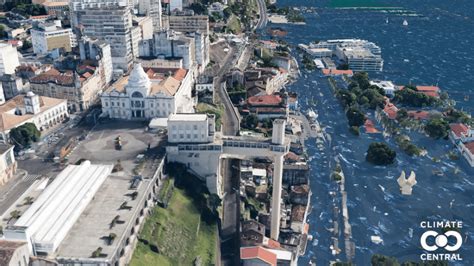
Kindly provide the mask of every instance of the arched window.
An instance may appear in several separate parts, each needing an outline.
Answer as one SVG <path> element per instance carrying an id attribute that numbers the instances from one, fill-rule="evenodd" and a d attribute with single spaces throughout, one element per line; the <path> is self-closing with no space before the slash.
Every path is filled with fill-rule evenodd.
<path id="1" fill-rule="evenodd" d="M 135 91 L 135 93 L 134 91 L 131 97 L 136 98 L 143 98 L 143 95 L 139 92 Z"/>

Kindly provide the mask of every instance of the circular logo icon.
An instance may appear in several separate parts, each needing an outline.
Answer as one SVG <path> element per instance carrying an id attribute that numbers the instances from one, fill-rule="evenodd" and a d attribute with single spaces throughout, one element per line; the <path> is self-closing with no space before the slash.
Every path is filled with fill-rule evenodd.
<path id="1" fill-rule="evenodd" d="M 439 234 L 438 232 L 432 230 L 428 230 L 422 235 L 420 239 L 420 243 L 423 249 L 427 251 L 435 251 L 439 248 L 443 248 L 448 251 L 456 251 L 461 247 L 462 243 L 462 237 L 460 233 L 452 230 L 448 231 L 443 234 Z M 448 245 L 449 237 L 453 237 L 457 240 L 454 245 Z M 430 245 L 426 242 L 430 237 L 434 238 L 434 245 Z"/>

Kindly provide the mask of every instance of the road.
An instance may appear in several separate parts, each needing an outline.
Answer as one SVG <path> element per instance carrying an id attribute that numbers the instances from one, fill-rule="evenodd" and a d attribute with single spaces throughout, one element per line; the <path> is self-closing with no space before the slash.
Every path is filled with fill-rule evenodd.
<path id="1" fill-rule="evenodd" d="M 267 24 L 268 20 L 268 16 L 267 16 L 265 0 L 257 0 L 257 4 L 259 9 L 259 13 L 260 15 L 259 20 L 256 25 L 256 30 L 258 30 L 264 28 Z"/>
<path id="2" fill-rule="evenodd" d="M 227 93 L 225 86 L 222 86 L 224 74 L 228 73 L 235 65 L 244 48 L 240 47 L 231 46 L 229 54 L 226 58 L 217 74 L 217 76 L 214 81 L 214 85 L 217 90 L 220 102 L 224 105 L 224 114 L 222 120 L 222 130 L 224 135 L 229 135 L 236 136 L 240 128 L 239 119 L 235 111 L 234 112 L 234 107 Z"/>

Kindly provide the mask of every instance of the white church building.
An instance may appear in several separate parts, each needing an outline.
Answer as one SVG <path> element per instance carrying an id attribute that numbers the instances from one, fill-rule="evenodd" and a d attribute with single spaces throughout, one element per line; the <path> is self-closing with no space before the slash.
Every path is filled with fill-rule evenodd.
<path id="1" fill-rule="evenodd" d="M 193 79 L 193 72 L 181 68 L 179 69 L 150 68 L 145 71 L 140 64 L 135 64 L 129 76 L 122 77 L 110 87 L 101 95 L 102 109 L 103 115 L 112 118 L 131 120 L 146 120 L 158 117 L 167 117 L 171 114 L 178 113 L 190 113 L 194 112 L 195 98 L 192 97 Z"/>

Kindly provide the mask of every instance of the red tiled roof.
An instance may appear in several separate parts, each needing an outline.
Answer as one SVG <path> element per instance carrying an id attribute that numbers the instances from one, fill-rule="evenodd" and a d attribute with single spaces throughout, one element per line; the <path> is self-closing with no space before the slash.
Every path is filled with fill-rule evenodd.
<path id="1" fill-rule="evenodd" d="M 471 154 L 474 154 L 474 141 L 466 143 L 464 143 L 464 145 Z"/>
<path id="2" fill-rule="evenodd" d="M 353 75 L 353 71 L 351 70 L 346 70 L 330 69 L 326 69 L 326 68 L 322 70 L 323 74 L 327 76 L 332 75 L 347 75 L 351 76 Z"/>
<path id="3" fill-rule="evenodd" d="M 379 133 L 379 130 L 376 129 L 374 123 L 369 119 L 368 118 L 365 122 L 364 126 L 366 131 L 366 133 Z"/>
<path id="4" fill-rule="evenodd" d="M 31 83 L 55 83 L 61 85 L 73 85 L 74 83 L 74 76 L 72 72 L 70 71 L 65 72 L 67 73 L 62 73 L 57 70 L 53 68 L 51 68 L 51 69 L 43 73 L 36 76 L 31 79 Z"/>
<path id="5" fill-rule="evenodd" d="M 439 96 L 439 94 L 440 88 L 436 86 L 416 86 L 417 91 L 426 95 L 429 96 L 438 98 Z M 400 89 L 404 89 L 405 86 L 399 86 Z"/>
<path id="6" fill-rule="evenodd" d="M 280 243 L 270 238 L 269 237 L 267 245 L 269 248 L 273 248 L 276 249 L 281 247 Z"/>
<path id="7" fill-rule="evenodd" d="M 429 112 L 425 111 L 408 111 L 408 115 L 413 118 L 419 120 L 425 120 L 429 118 L 430 114 Z"/>
<path id="8" fill-rule="evenodd" d="M 250 97 L 247 99 L 247 103 L 250 105 L 255 105 L 260 106 L 265 105 L 269 106 L 274 105 L 279 105 L 282 101 L 281 97 L 278 95 L 262 95 L 260 96 L 254 96 Z"/>
<path id="9" fill-rule="evenodd" d="M 462 134 L 467 134 L 467 133 L 469 129 L 465 124 L 459 123 L 453 123 L 449 125 L 451 130 L 454 134 L 457 137 L 461 137 Z"/>
<path id="10" fill-rule="evenodd" d="M 242 247 L 240 250 L 240 257 L 242 260 L 253 259 L 258 259 L 269 264 L 273 266 L 277 265 L 277 255 L 274 253 L 262 247 L 257 246 L 255 247 Z"/>
<path id="11" fill-rule="evenodd" d="M 387 100 L 387 101 L 384 107 L 384 112 L 385 112 L 389 119 L 396 119 L 397 115 L 398 109 L 395 105 Z"/>

